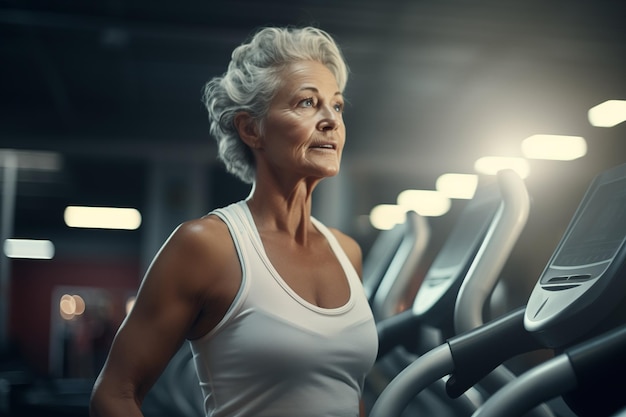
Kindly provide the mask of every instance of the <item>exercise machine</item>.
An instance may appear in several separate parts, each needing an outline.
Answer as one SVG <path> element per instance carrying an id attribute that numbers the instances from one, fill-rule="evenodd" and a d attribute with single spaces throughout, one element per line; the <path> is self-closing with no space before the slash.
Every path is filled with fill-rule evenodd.
<path id="1" fill-rule="evenodd" d="M 514 417 L 520 416 L 538 403 L 548 401 L 561 396 L 565 396 L 570 407 L 578 415 L 608 416 L 624 405 L 625 386 L 622 381 L 626 366 L 626 324 L 566 349 L 564 352 L 525 372 L 493 395 L 475 412 L 474 417 L 497 417 L 501 416 Z"/>
<path id="2" fill-rule="evenodd" d="M 454 336 L 416 359 L 391 382 L 379 397 L 371 411 L 370 417 L 398 417 L 415 396 L 443 377 L 448 376 L 446 391 L 450 398 L 458 397 L 507 360 L 524 353 L 539 349 L 552 349 L 556 354 L 626 323 L 626 206 L 626 163 L 601 173 L 592 181 L 558 245 L 536 284 L 525 306 L 476 328 Z M 580 402 L 584 395 L 565 398 L 566 402 L 574 398 Z M 617 402 L 624 406 L 625 399 L 620 396 Z M 626 392 L 621 380 L 620 392 Z M 597 409 L 593 415 L 599 416 Z M 572 407 L 579 410 L 585 407 Z"/>
<path id="3" fill-rule="evenodd" d="M 396 225 L 392 229 L 381 231 L 376 239 L 363 263 L 363 286 L 374 316 L 375 320 L 380 321 L 390 317 L 398 313 L 398 306 L 415 276 L 426 251 L 430 237 L 430 228 L 427 219 L 413 211 L 408 211 L 404 222 Z"/>
<path id="4" fill-rule="evenodd" d="M 526 188 L 521 178 L 513 170 L 504 170 L 498 173 L 496 182 L 482 185 L 460 215 L 453 229 L 427 272 L 414 300 L 412 308 L 391 318 L 378 323 L 379 341 L 379 359 L 366 382 L 366 406 L 379 395 L 387 384 L 419 355 L 440 344 L 447 338 L 455 334 L 455 326 L 477 326 L 482 324 L 482 313 L 495 288 L 502 269 L 526 223 L 529 211 L 530 201 Z M 446 410 L 452 415 L 464 415 L 476 408 L 481 401 L 480 396 L 473 395 L 462 401 L 450 402 L 427 398 L 413 403 L 430 404 L 424 413 L 437 412 L 440 416 Z"/>

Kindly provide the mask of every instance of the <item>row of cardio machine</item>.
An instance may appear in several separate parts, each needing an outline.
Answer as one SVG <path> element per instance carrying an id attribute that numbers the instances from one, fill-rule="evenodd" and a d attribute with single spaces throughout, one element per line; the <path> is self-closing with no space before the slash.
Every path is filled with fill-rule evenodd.
<path id="1" fill-rule="evenodd" d="M 541 417 L 626 416 L 626 222 L 626 168 L 625 164 L 598 174 L 589 186 L 575 213 L 531 293 L 525 306 L 496 314 L 494 319 L 484 322 L 485 309 L 498 298 L 502 269 L 526 223 L 530 202 L 524 183 L 513 171 L 500 171 L 497 183 L 480 188 L 461 214 L 445 243 L 427 271 L 410 308 L 400 313 L 395 311 L 411 275 L 416 273 L 425 245 L 419 236 L 420 226 L 424 237 L 429 233 L 420 217 L 412 213 L 398 230 L 378 238 L 385 239 L 386 254 L 374 244 L 364 265 L 364 285 L 376 319 L 379 333 L 379 358 L 365 385 L 365 399 L 369 417 L 469 416 L 476 417 L 526 416 Z M 509 359 L 538 350 L 550 351 L 551 358 L 517 376 L 504 365 Z"/>

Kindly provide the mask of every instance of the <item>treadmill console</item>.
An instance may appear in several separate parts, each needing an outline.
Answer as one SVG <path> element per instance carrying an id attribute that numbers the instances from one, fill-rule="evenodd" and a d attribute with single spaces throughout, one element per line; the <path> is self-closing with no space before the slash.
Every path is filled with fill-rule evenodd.
<path id="1" fill-rule="evenodd" d="M 603 173 L 596 177 L 588 189 L 566 231 L 533 290 L 527 304 L 524 323 L 527 330 L 551 347 L 561 347 L 587 334 L 599 326 L 619 305 L 626 294 L 626 244 L 626 163 Z"/>

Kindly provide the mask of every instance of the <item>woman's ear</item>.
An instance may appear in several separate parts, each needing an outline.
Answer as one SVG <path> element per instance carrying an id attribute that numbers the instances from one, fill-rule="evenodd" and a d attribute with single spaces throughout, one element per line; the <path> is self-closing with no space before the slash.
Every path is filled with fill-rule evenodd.
<path id="1" fill-rule="evenodd" d="M 234 120 L 234 124 L 237 131 L 240 137 L 249 147 L 254 149 L 260 147 L 260 138 L 258 126 L 257 122 L 249 113 L 245 112 L 240 112 L 235 115 Z"/>

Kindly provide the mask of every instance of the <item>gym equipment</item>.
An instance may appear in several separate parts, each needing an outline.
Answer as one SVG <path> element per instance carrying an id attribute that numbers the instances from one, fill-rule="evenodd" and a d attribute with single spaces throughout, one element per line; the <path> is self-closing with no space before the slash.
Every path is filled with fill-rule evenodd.
<path id="1" fill-rule="evenodd" d="M 412 309 L 378 323 L 379 341 L 379 360 L 366 382 L 366 398 L 377 397 L 389 381 L 421 354 L 438 345 L 456 333 L 454 327 L 475 326 L 482 324 L 482 312 L 497 283 L 502 268 L 527 221 L 530 202 L 524 183 L 513 170 L 504 170 L 498 173 L 497 182 L 480 187 L 459 217 L 452 231 L 426 274 L 414 300 Z M 481 400 L 473 396 L 465 401 L 443 406 L 465 413 L 476 408 Z"/>
<path id="2" fill-rule="evenodd" d="M 475 413 L 474 417 L 498 417 L 504 415 L 511 417 L 520 416 L 537 404 L 570 393 L 575 395 L 567 402 L 577 415 L 608 415 L 624 404 L 623 396 L 626 388 L 622 380 L 626 367 L 626 324 L 567 349 L 561 354 L 523 373 L 515 380 L 508 384 L 486 401 Z M 578 393 L 593 398 L 593 405 L 590 401 L 580 402 L 577 398 Z"/>
<path id="3" fill-rule="evenodd" d="M 509 169 L 498 173 L 498 182 L 479 188 L 474 198 L 470 200 L 458 219 L 453 229 L 427 272 L 414 300 L 412 308 L 390 319 L 378 323 L 379 337 L 379 357 L 385 356 L 391 349 L 401 345 L 415 350 L 415 344 L 425 339 L 421 333 L 418 338 L 414 329 L 434 329 L 441 335 L 433 341 L 437 344 L 456 333 L 454 327 L 455 316 L 468 314 L 474 317 L 479 311 L 481 316 L 485 302 L 493 290 L 502 267 L 527 221 L 530 202 L 525 186 L 517 174 Z M 461 308 L 454 309 L 463 282 L 467 288 L 482 288 L 484 296 L 476 297 L 467 290 Z M 426 351 L 434 346 L 431 339 L 426 345 Z"/>
<path id="4" fill-rule="evenodd" d="M 556 249 L 536 284 L 526 306 L 464 333 L 455 336 L 418 358 L 395 378 L 382 393 L 372 408 L 370 417 L 397 417 L 411 400 L 424 389 L 444 376 L 449 375 L 446 387 L 449 397 L 456 398 L 505 361 L 525 352 L 545 348 L 559 352 L 616 327 L 626 321 L 626 281 L 624 277 L 626 268 L 626 163 L 601 173 L 592 181 Z M 579 401 L 585 394 L 576 395 Z"/>
<path id="5" fill-rule="evenodd" d="M 379 321 L 390 317 L 398 313 L 397 309 L 400 302 L 416 273 L 426 250 L 430 237 L 430 228 L 426 219 L 412 210 L 406 213 L 406 219 L 404 223 L 398 224 L 391 229 L 380 232 L 364 261 L 363 268 L 363 285 L 373 313 L 375 320 Z"/>

